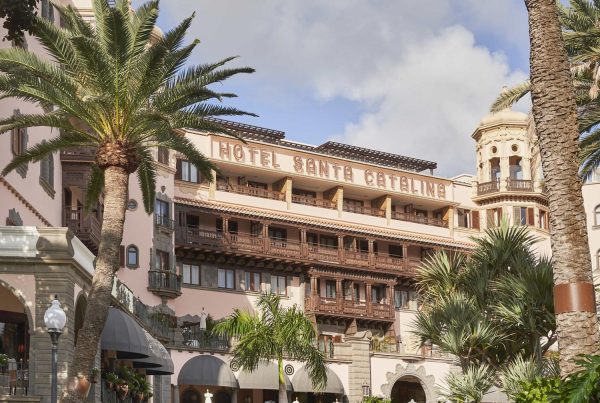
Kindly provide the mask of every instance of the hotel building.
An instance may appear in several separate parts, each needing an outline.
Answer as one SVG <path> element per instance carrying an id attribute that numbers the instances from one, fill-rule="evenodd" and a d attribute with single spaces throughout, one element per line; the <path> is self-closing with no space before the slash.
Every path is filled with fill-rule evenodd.
<path id="1" fill-rule="evenodd" d="M 114 288 L 114 302 L 98 353 L 98 367 L 108 370 L 122 364 L 147 375 L 154 386 L 153 402 L 202 402 L 207 388 L 216 402 L 259 402 L 277 399 L 276 364 L 263 365 L 250 375 L 231 365 L 231 339 L 212 336 L 209 331 L 214 321 L 231 314 L 234 308 L 251 309 L 262 291 L 280 294 L 284 306 L 298 305 L 316 325 L 319 346 L 328 358 L 328 383 L 324 395 L 315 395 L 302 362 L 284 362 L 290 396 L 304 402 L 360 401 L 365 391 L 397 401 L 435 402 L 447 372 L 457 369 L 454 358 L 440 352 L 435 345 L 421 346 L 411 332 L 411 322 L 419 306 L 414 286 L 415 270 L 423 259 L 437 250 L 468 251 L 474 246 L 470 239 L 506 217 L 512 224 L 528 226 L 540 239 L 538 251 L 549 255 L 548 210 L 532 122 L 526 114 L 508 110 L 484 117 L 472 135 L 477 159 L 476 174 L 447 178 L 436 176 L 434 162 L 329 141 L 315 146 L 287 140 L 281 131 L 223 121 L 240 139 L 212 133 L 188 131 L 184 134 L 219 168 L 210 184 L 189 162 L 170 150 L 155 149 L 157 175 L 155 213 L 149 216 L 144 211 L 136 177 L 131 178 L 120 266 Z M 0 353 L 8 355 L 9 363 L 0 367 L 0 400 L 49 402 L 50 342 L 42 315 L 55 294 L 69 317 L 59 345 L 59 385 L 65 385 L 67 368 L 83 319 L 102 222 L 102 200 L 88 213 L 83 208 L 93 153 L 86 149 L 70 149 L 0 178 L 0 248 Z M 28 147 L 58 135 L 54 129 L 34 128 L 0 135 L 0 166 Z M 594 269 L 598 269 L 600 254 L 600 190 L 593 180 L 583 186 Z M 3 116 L 38 111 L 38 106 L 2 99 L 0 109 Z M 99 381 L 87 396 L 90 401 L 112 401 L 116 397 Z M 74 2 L 84 15 L 92 15 L 89 1 Z M 46 0 L 40 9 L 46 18 L 54 18 Z M 27 47 L 42 54 L 39 44 L 28 37 Z"/>

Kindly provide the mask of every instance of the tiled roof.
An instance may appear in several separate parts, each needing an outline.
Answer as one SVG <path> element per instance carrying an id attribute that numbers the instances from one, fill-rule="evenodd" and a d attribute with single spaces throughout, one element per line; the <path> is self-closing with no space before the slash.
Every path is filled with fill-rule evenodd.
<path id="1" fill-rule="evenodd" d="M 179 197 L 175 197 L 175 202 L 186 205 L 198 207 L 207 211 L 242 216 L 262 220 L 269 220 L 291 224 L 309 226 L 326 230 L 337 231 L 355 235 L 370 236 L 386 239 L 400 241 L 410 241 L 431 246 L 439 246 L 448 247 L 454 249 L 472 249 L 475 245 L 470 242 L 457 241 L 451 238 L 435 236 L 391 229 L 380 229 L 321 218 L 315 218 L 311 216 L 299 215 L 264 209 L 255 209 L 250 207 L 214 201 L 201 200 Z"/>

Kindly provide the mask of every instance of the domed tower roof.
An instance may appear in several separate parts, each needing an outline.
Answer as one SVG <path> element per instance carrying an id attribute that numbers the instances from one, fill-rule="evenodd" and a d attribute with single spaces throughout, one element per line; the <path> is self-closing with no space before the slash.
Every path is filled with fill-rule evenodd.
<path id="1" fill-rule="evenodd" d="M 526 113 L 516 111 L 509 107 L 497 112 L 491 112 L 484 116 L 471 136 L 477 141 L 482 129 L 503 125 L 516 125 L 525 127 L 528 123 L 529 117 Z M 507 88 L 505 85 L 502 89 L 501 93 L 507 92 Z"/>

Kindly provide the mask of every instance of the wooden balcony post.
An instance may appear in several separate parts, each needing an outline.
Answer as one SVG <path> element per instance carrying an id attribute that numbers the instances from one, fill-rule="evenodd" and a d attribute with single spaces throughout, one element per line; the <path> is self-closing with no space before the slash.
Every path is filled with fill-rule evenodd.
<path id="1" fill-rule="evenodd" d="M 367 281 L 366 286 L 366 299 L 367 313 L 368 315 L 372 315 L 373 311 L 372 302 L 372 283 Z"/>
<path id="2" fill-rule="evenodd" d="M 336 301 L 339 313 L 343 311 L 343 298 L 342 279 L 340 278 L 336 278 Z"/>
<path id="3" fill-rule="evenodd" d="M 306 235 L 307 233 L 306 228 L 299 228 L 300 236 L 300 256 L 304 258 L 307 257 L 308 253 L 307 237 Z"/>
<path id="4" fill-rule="evenodd" d="M 394 283 L 388 283 L 388 288 L 387 293 L 388 291 L 387 299 L 390 309 L 390 318 L 395 318 L 395 310 L 394 291 Z"/>
<path id="5" fill-rule="evenodd" d="M 318 291 L 318 276 L 314 274 L 309 274 L 310 278 L 311 286 L 311 298 L 312 309 L 317 310 L 320 304 L 320 299 Z"/>
<path id="6" fill-rule="evenodd" d="M 339 235 L 338 233 L 338 258 L 340 263 L 344 263 L 345 262 L 344 239 L 344 235 Z"/>
<path id="7" fill-rule="evenodd" d="M 369 266 L 375 266 L 375 262 L 376 258 L 375 259 L 374 244 L 374 239 L 368 239 L 368 256 Z"/>
<path id="8" fill-rule="evenodd" d="M 402 256 L 404 269 L 405 273 L 407 271 L 408 259 L 408 245 L 404 244 L 403 243 L 402 248 L 403 253 Z"/>
<path id="9" fill-rule="evenodd" d="M 263 249 L 265 253 L 269 251 L 270 247 L 269 230 L 268 232 L 269 227 L 269 223 L 264 222 L 262 228 L 263 248 Z"/>

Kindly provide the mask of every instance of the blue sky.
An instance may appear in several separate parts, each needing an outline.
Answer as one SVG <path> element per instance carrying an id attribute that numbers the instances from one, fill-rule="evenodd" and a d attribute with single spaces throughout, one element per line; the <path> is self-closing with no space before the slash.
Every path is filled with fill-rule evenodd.
<path id="1" fill-rule="evenodd" d="M 223 83 L 223 88 L 238 94 L 239 98 L 227 103 L 258 114 L 260 118 L 240 118 L 235 120 L 284 131 L 288 139 L 314 144 L 319 144 L 330 139 L 439 162 L 437 174 L 446 176 L 475 171 L 474 145 L 471 134 L 504 84 L 516 84 L 528 75 L 528 41 L 526 11 L 522 0 L 196 0 L 162 0 L 159 25 L 165 31 L 192 13 L 197 13 L 188 39 L 199 38 L 201 42 L 191 59 L 190 63 L 205 63 L 232 55 L 241 56 L 234 65 L 250 65 L 258 70 L 255 74 L 241 76 Z"/>

